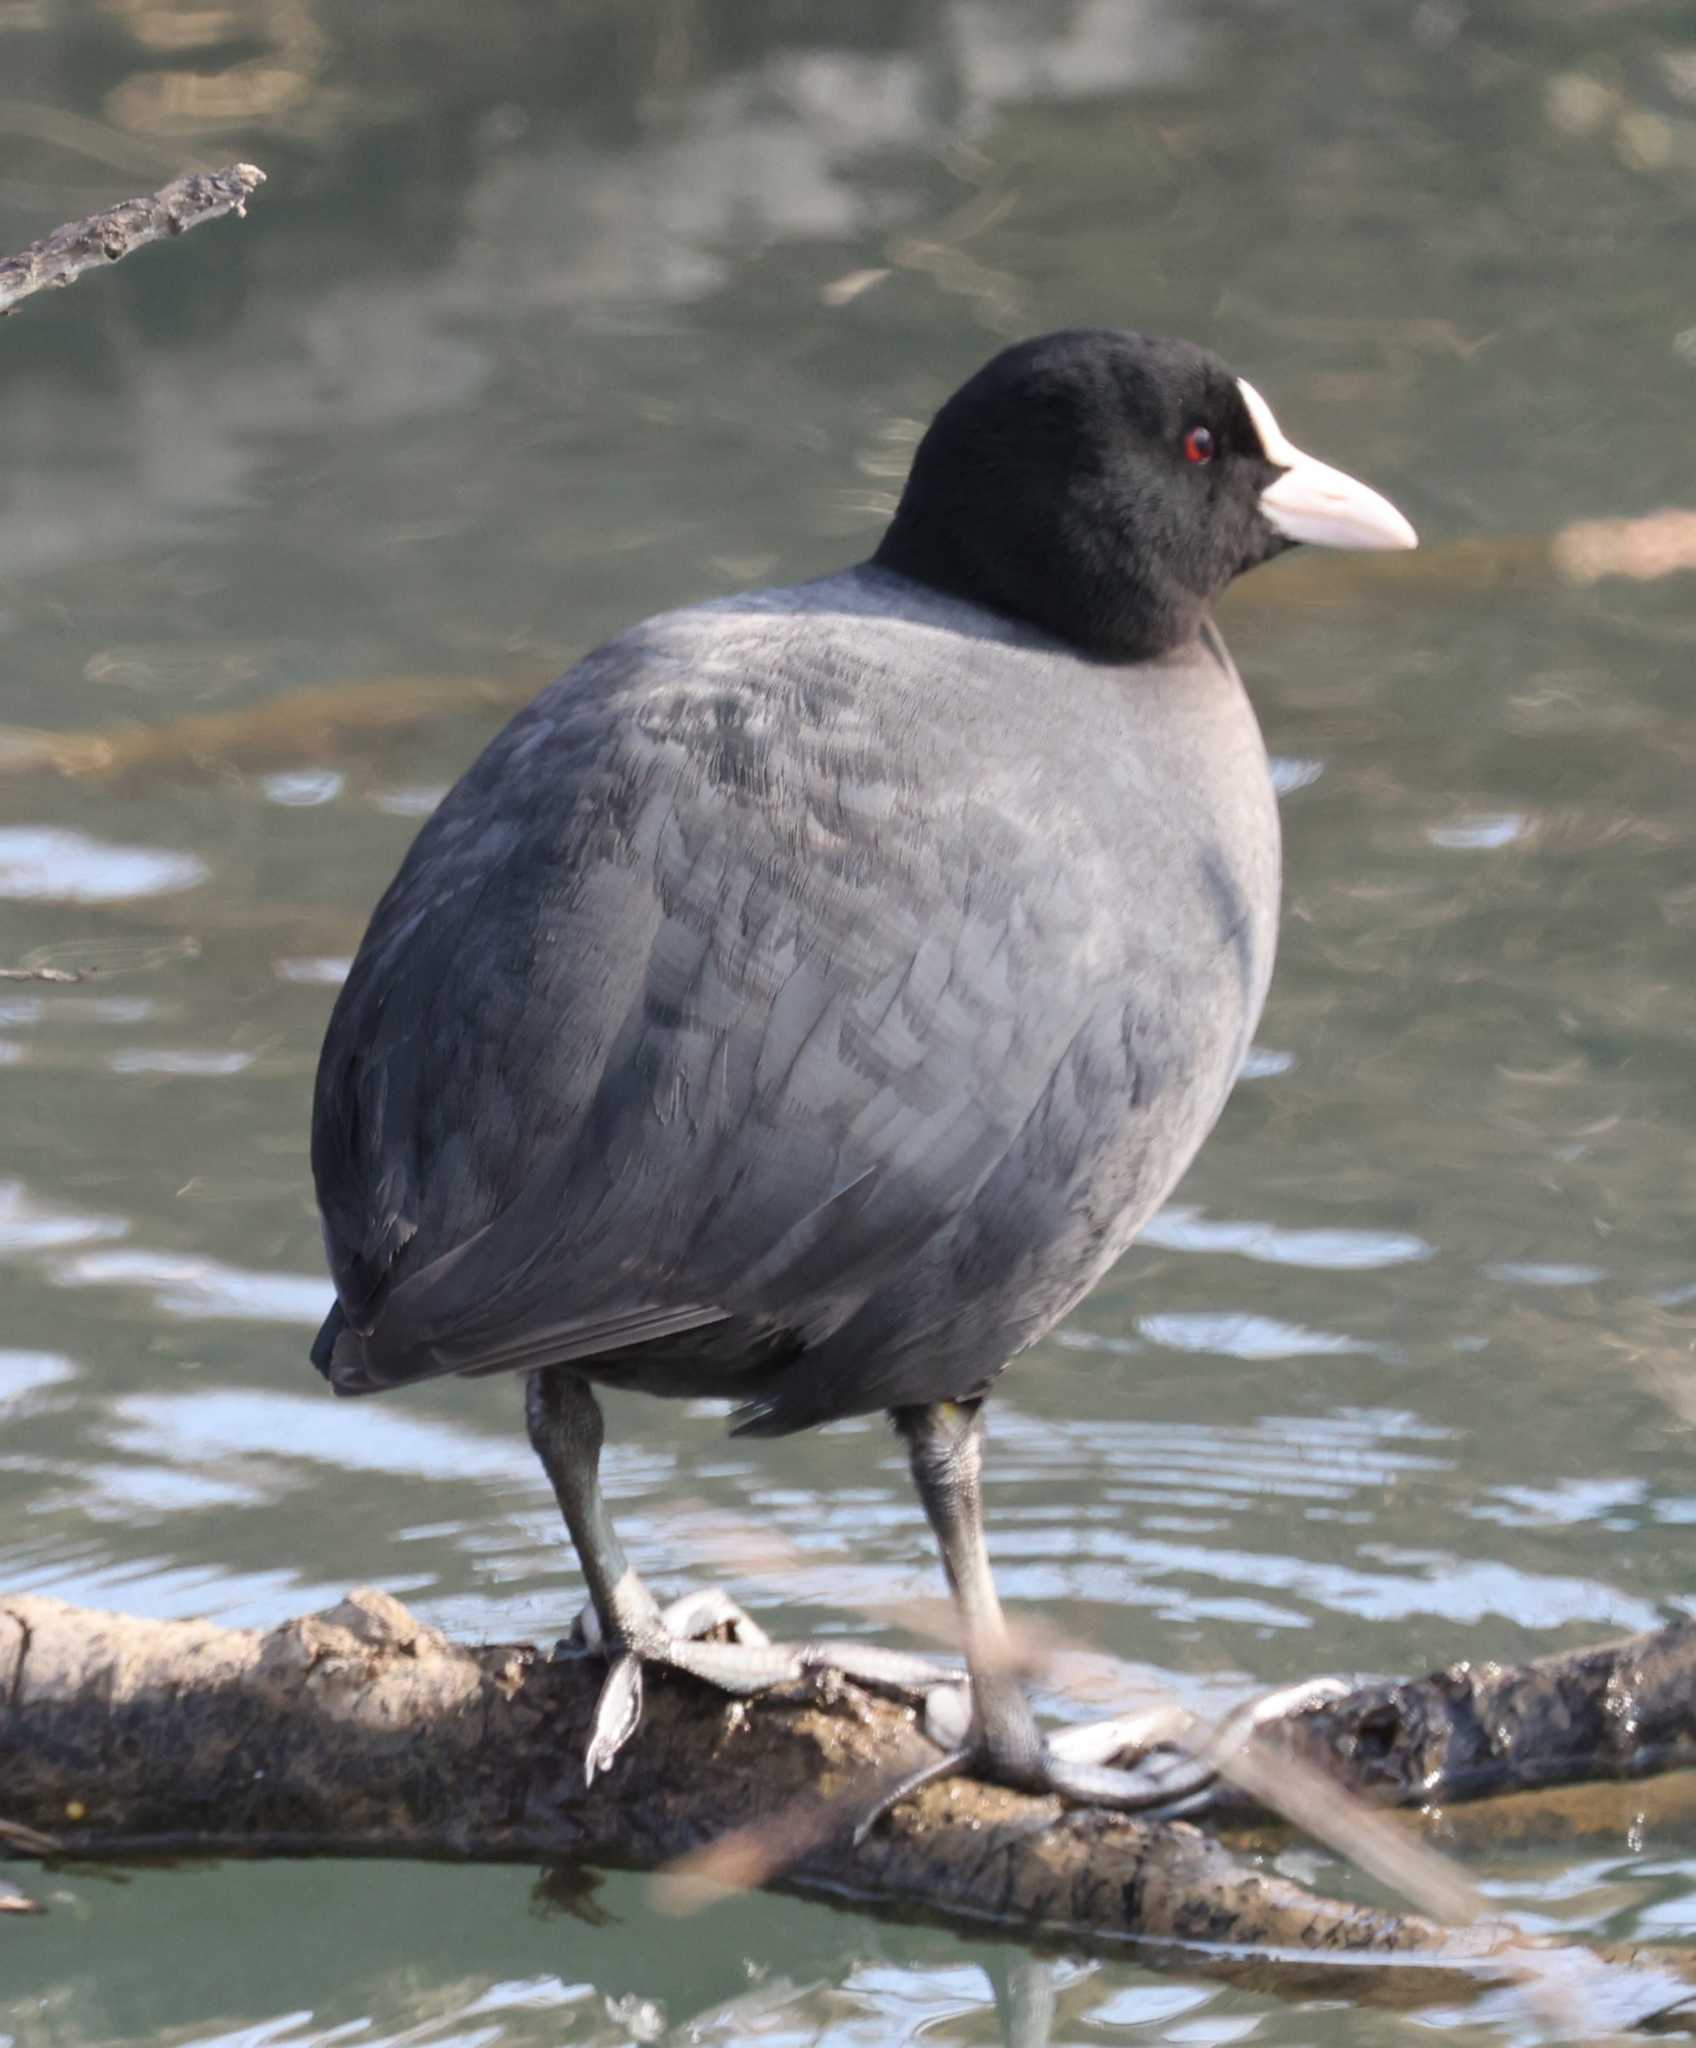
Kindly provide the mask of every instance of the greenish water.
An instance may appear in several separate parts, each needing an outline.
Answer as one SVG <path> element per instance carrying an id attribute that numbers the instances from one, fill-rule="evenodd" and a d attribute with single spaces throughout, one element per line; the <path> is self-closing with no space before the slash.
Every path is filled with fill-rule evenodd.
<path id="1" fill-rule="evenodd" d="M 1696 582 L 1562 582 L 1542 563 L 1488 587 L 1450 550 L 1688 502 L 1695 367 L 1696 42 L 1672 5 L 1101 0 L 523 6 L 243 0 L 225 9 L 24 0 L 0 7 L 0 250 L 184 167 L 244 155 L 272 174 L 246 226 L 216 225 L 0 325 L 0 723 L 62 730 L 172 721 L 390 677 L 539 681 L 606 632 L 662 604 L 832 567 L 869 547 L 921 418 L 1005 334 L 1096 319 L 1185 333 L 1219 347 L 1269 395 L 1294 438 L 1387 491 L 1430 549 L 1357 597 L 1284 564 L 1245 587 L 1226 621 L 1285 783 L 1288 873 L 1282 964 L 1255 1062 L 1175 1204 L 1096 1296 L 1009 1377 L 993 1418 L 990 1526 L 1004 1593 L 1079 1643 L 1056 1683 L 1155 1675 L 1202 1699 L 1324 1670 L 1381 1673 L 1572 1646 L 1686 1610 L 1692 1588 L 1696 841 Z M 0 962 L 93 966 L 76 986 L 0 983 L 0 1584 L 141 1612 L 269 1623 L 372 1579 L 457 1634 L 547 1636 L 581 1596 L 509 1385 L 434 1385 L 384 1404 L 333 1406 L 303 1357 L 326 1298 L 306 1172 L 306 1095 L 335 978 L 418 819 L 502 715 L 487 709 L 99 786 L 40 774 L 0 778 Z M 1549 2038 L 1511 2007 L 1398 2015 L 1224 1987 L 1180 1963 L 1052 1957 L 762 1897 L 681 1926 L 656 1916 L 639 1879 L 609 1878 L 598 1925 L 536 1901 L 534 1872 L 330 1863 L 46 1878 L 47 1919 L 0 1921 L 0 2041 L 43 2043 L 989 2042 L 1050 1996 L 1055 2040 L 1299 2044 Z M 609 1485 L 638 1566 L 679 1586 L 715 1527 L 770 1533 L 789 1567 L 734 1587 L 785 1633 L 937 1591 L 939 1575 L 897 1452 L 880 1427 L 733 1446 L 710 1415 L 614 1401 Z M 1531 1927 L 1688 1943 L 1696 1933 L 1696 1843 L 1648 1829 L 1560 1854 L 1470 1856 L 1500 1906 Z"/>

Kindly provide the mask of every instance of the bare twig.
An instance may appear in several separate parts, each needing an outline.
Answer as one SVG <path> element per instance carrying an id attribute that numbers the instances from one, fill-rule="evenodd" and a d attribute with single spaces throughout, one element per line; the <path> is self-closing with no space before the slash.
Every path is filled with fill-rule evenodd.
<path id="1" fill-rule="evenodd" d="M 264 180 L 264 173 L 251 164 L 237 164 L 215 172 L 185 174 L 152 195 L 129 200 L 86 219 L 64 225 L 11 258 L 0 259 L 0 317 L 38 291 L 66 286 L 87 270 L 116 261 L 144 247 L 230 213 L 243 216 L 248 198 Z"/>

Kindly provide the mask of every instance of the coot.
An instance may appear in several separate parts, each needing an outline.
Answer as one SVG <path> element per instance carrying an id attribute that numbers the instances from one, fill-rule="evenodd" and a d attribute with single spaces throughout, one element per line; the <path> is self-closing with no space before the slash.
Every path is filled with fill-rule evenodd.
<path id="1" fill-rule="evenodd" d="M 1411 548 L 1413 529 L 1381 496 L 1292 448 L 1261 395 L 1203 349 L 1125 331 L 1062 331 L 1007 348 L 948 400 L 922 439 L 894 519 L 870 561 L 818 580 L 655 616 L 592 653 L 512 719 L 426 822 L 377 908 L 331 1017 L 317 1078 L 311 1156 L 337 1298 L 312 1353 L 338 1394 L 366 1394 L 446 1374 L 527 1374 L 529 1434 L 558 1495 L 611 1663 L 587 1763 L 604 1768 L 637 1723 L 643 1664 L 669 1665 L 742 1691 L 794 1670 L 779 1651 L 690 1635 L 716 1608 L 664 1616 L 627 1562 L 600 1498 L 598 1385 L 733 1401 L 736 1432 L 772 1436 L 881 1409 L 902 1434 L 958 1607 L 973 1686 L 972 1762 L 1010 1784 L 1078 1789 L 1045 1747 L 1014 1671 L 984 1546 L 979 1488 L 983 1400 L 1000 1371 L 1080 1300 L 1168 1195 L 1222 1108 L 1249 1044 L 1272 971 L 1279 893 L 1278 823 L 1262 738 L 1210 609 L 1232 578 L 1297 543 Z"/>

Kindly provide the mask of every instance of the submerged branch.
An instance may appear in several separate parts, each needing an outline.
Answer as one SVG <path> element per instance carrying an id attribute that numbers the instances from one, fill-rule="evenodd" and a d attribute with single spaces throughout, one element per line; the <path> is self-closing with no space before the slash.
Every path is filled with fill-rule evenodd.
<path id="1" fill-rule="evenodd" d="M 229 778 L 305 760 L 338 758 L 344 745 L 471 713 L 512 710 L 535 694 L 549 678 L 541 671 L 526 677 L 399 677 L 302 688 L 238 709 L 188 715 L 162 724 L 123 723 L 74 733 L 0 728 L 0 778 L 54 772 L 68 779 L 116 786 L 179 776 Z M 1500 536 L 1458 539 L 1409 555 L 1300 554 L 1272 574 L 1245 578 L 1228 595 L 1226 619 L 1246 610 L 1313 611 L 1365 601 L 1452 599 L 1514 586 L 1550 588 L 1615 576 L 1643 578 L 1696 569 L 1696 514 L 1669 511 L 1643 520 L 1576 524 L 1549 538 Z"/>
<path id="2" fill-rule="evenodd" d="M 244 215 L 248 199 L 266 177 L 252 164 L 238 163 L 216 172 L 185 174 L 152 195 L 129 200 L 81 221 L 65 224 L 12 257 L 0 259 L 0 317 L 10 313 L 25 299 L 39 291 L 71 285 L 84 271 L 120 260 L 142 248 L 228 214 Z"/>
<path id="3" fill-rule="evenodd" d="M 183 1851 L 252 1854 L 360 1853 L 663 1867 L 693 1857 L 734 1829 L 788 1840 L 785 1884 L 904 1910 L 1091 1939 L 1129 1937 L 1230 1948 L 1221 1966 L 1288 1990 L 1324 1979 L 1344 1960 L 1356 1995 L 1423 2000 L 1477 1978 L 1520 1974 L 1540 1951 L 1504 1928 L 1462 1929 L 1324 1897 L 1244 1862 L 1194 1826 L 1154 1824 L 954 1780 L 904 1803 L 857 1848 L 840 1822 L 888 1775 L 927 1753 L 910 1708 L 839 1683 L 735 1706 L 684 1681 L 653 1683 L 641 1733 L 612 1772 L 585 1789 L 580 1759 L 602 1672 L 598 1659 L 549 1661 L 527 1645 L 458 1646 L 418 1623 L 392 1597 L 366 1589 L 331 1611 L 260 1632 L 96 1613 L 36 1595 L 0 1599 L 0 1785 L 9 1822 L 55 1836 L 65 1856 L 87 1860 Z M 1383 1724 L 1340 1703 L 1321 1710 L 1344 1744 Z M 1657 1725 L 1655 1756 L 1681 1753 L 1692 1732 Z M 1318 1715 L 1300 1717 L 1298 1743 L 1311 1762 L 1321 1748 Z M 1668 1631 L 1666 1662 L 1691 1656 L 1693 1630 Z M 1419 1963 L 1416 1971 L 1361 1971 L 1371 1957 Z M 1650 1669 L 1654 1637 L 1634 1650 L 1633 1671 Z M 1626 1763 L 1616 1739 L 1603 1768 Z"/>
<path id="4" fill-rule="evenodd" d="M 343 746 L 365 735 L 393 734 L 431 721 L 488 709 L 511 709 L 532 696 L 545 677 L 515 683 L 482 676 L 443 677 L 402 676 L 359 683 L 301 688 L 239 709 L 191 714 L 159 725 L 124 723 L 73 733 L 0 727 L 0 778 L 55 773 L 72 781 L 119 784 L 138 777 L 197 776 L 218 779 L 311 760 L 337 758 Z"/>

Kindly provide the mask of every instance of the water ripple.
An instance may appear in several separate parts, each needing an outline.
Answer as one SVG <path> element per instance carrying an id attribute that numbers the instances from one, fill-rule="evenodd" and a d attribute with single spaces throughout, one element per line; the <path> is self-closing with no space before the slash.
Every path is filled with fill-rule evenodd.
<path id="1" fill-rule="evenodd" d="M 1376 1353 L 1375 1345 L 1338 1333 L 1312 1330 L 1268 1316 L 1224 1311 L 1155 1313 L 1138 1319 L 1137 1328 L 1152 1342 L 1174 1350 L 1206 1353 L 1257 1361 L 1309 1356 Z"/>
<path id="2" fill-rule="evenodd" d="M 447 793 L 447 784 L 415 787 L 404 787 L 372 792 L 370 801 L 374 807 L 388 814 L 411 819 L 426 818 L 437 808 Z"/>
<path id="3" fill-rule="evenodd" d="M 540 1482 L 540 1467 L 520 1434 L 509 1440 L 489 1438 L 402 1408 L 336 1401 L 328 1395 L 216 1388 L 189 1394 L 129 1395 L 112 1404 L 113 1446 L 152 1460 L 176 1459 L 216 1465 L 230 1458 L 283 1456 L 332 1464 L 343 1470 L 449 1482 L 475 1480 L 534 1491 Z"/>
<path id="4" fill-rule="evenodd" d="M 260 787 L 267 801 L 287 808 L 310 808 L 333 802 L 345 785 L 345 776 L 336 770 L 304 770 L 273 773 L 261 778 Z"/>
<path id="5" fill-rule="evenodd" d="M 1312 785 L 1324 772 L 1325 762 L 1315 759 L 1273 756 L 1269 765 L 1274 788 L 1279 796 L 1287 796 Z"/>
<path id="6" fill-rule="evenodd" d="M 1592 1285 L 1606 1277 L 1605 1269 L 1591 1265 L 1575 1263 L 1510 1261 L 1493 1263 L 1484 1268 L 1487 1277 L 1504 1282 L 1549 1288 L 1566 1288 Z"/>
<path id="7" fill-rule="evenodd" d="M 189 1320 L 217 1319 L 274 1322 L 313 1327 L 321 1322 L 330 1304 L 328 1281 L 303 1275 L 251 1272 L 193 1255 L 160 1253 L 140 1249 L 85 1253 L 56 1262 L 50 1275 L 56 1285 L 69 1288 L 111 1285 L 151 1288 L 154 1308 L 162 1314 Z"/>
<path id="8" fill-rule="evenodd" d="M 76 1368 L 71 1361 L 57 1354 L 17 1350 L 0 1350 L 0 1407 L 23 1402 L 27 1396 L 76 1376 Z"/>
<path id="9" fill-rule="evenodd" d="M 1171 1620 L 1246 1619 L 1243 1602 L 1249 1589 L 1286 1597 L 1253 1601 L 1255 1625 L 1297 1628 L 1312 1626 L 1313 1609 L 1378 1623 L 1436 1619 L 1455 1629 L 1500 1619 L 1539 1632 L 1583 1623 L 1629 1630 L 1653 1630 L 1663 1618 L 1656 1605 L 1591 1578 L 1527 1570 L 1439 1551 L 1395 1551 L 1386 1546 L 1362 1546 L 1355 1565 L 1205 1543 L 1193 1544 L 1116 1532 L 1090 1557 L 1074 1549 L 1046 1548 L 1028 1531 L 1000 1531 L 997 1550 L 1009 1560 L 1005 1587 L 1025 1602 L 1089 1599 L 1109 1607 L 1153 1605 Z M 1150 1588 L 1148 1579 L 1174 1582 Z"/>
<path id="10" fill-rule="evenodd" d="M 182 1077 L 215 1078 L 242 1073 L 254 1063 L 255 1054 L 237 1050 L 205 1050 L 135 1047 L 121 1050 L 113 1054 L 109 1062 L 112 1071 L 121 1074 L 156 1074 Z"/>
<path id="11" fill-rule="evenodd" d="M 34 1252 L 127 1236 L 129 1225 L 120 1217 L 82 1214 L 31 1195 L 21 1181 L 0 1181 L 0 1256 Z"/>
<path id="12" fill-rule="evenodd" d="M 1197 1207 L 1171 1203 L 1144 1227 L 1138 1240 L 1144 1245 L 1205 1254 L 1227 1252 L 1255 1261 L 1320 1270 L 1374 1270 L 1433 1258 L 1435 1249 L 1425 1240 L 1411 1234 L 1333 1226 L 1315 1229 L 1289 1229 L 1261 1220 L 1232 1221 L 1207 1219 Z"/>
<path id="13" fill-rule="evenodd" d="M 344 956 L 317 956 L 293 958 L 280 958 L 273 962 L 273 971 L 278 979 L 291 983 L 324 986 L 339 986 L 346 978 L 352 964 L 351 958 Z"/>
<path id="14" fill-rule="evenodd" d="M 1454 850 L 1492 850 L 1511 843 L 1521 836 L 1526 826 L 1525 816 L 1518 812 L 1469 816 L 1447 826 L 1429 828 L 1426 837 L 1433 846 Z"/>
<path id="15" fill-rule="evenodd" d="M 86 903 L 122 901 L 191 889 L 208 880 L 210 869 L 197 857 L 180 851 L 110 844 L 65 827 L 0 827 L 0 898 Z"/>

